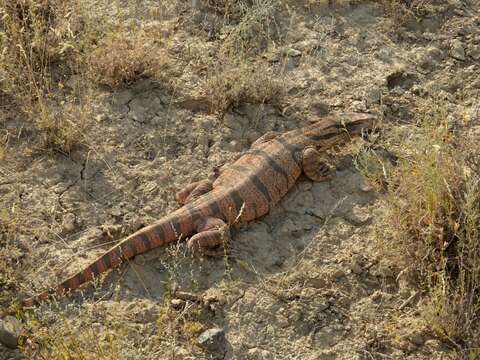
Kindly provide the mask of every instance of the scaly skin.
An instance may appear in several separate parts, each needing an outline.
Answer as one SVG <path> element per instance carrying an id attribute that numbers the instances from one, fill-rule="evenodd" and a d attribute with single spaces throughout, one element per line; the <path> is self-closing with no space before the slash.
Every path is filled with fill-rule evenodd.
<path id="1" fill-rule="evenodd" d="M 321 176 L 316 176 L 318 162 L 316 156 L 333 146 L 347 142 L 351 137 L 373 127 L 374 119 L 373 115 L 357 113 L 325 118 L 309 126 L 279 135 L 268 133 L 254 143 L 252 148 L 220 174 L 212 184 L 208 180 L 189 186 L 177 194 L 177 200 L 184 206 L 165 217 L 131 235 L 112 248 L 87 267 L 53 288 L 41 294 L 24 300 L 23 306 L 31 306 L 55 294 L 61 295 L 68 291 L 75 290 L 98 275 L 116 267 L 130 258 L 182 238 L 193 236 L 188 243 L 190 250 L 201 250 L 221 243 L 222 228 L 228 229 L 228 225 L 237 222 L 247 222 L 267 214 L 291 188 L 303 171 L 314 180 L 319 180 Z"/>

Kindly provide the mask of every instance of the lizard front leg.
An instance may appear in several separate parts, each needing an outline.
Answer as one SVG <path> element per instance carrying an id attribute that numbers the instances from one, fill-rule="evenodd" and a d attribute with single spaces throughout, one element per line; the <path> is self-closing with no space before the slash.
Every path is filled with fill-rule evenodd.
<path id="1" fill-rule="evenodd" d="M 200 253 L 204 255 L 214 256 L 223 255 L 224 253 L 222 246 L 230 240 L 230 235 L 229 226 L 222 219 L 211 217 L 209 217 L 201 221 L 196 224 L 196 229 L 197 233 L 188 240 L 187 245 L 188 249 L 193 253 Z M 220 245 L 221 245 L 220 249 L 214 250 Z"/>
<path id="2" fill-rule="evenodd" d="M 307 147 L 302 154 L 302 168 L 306 176 L 312 180 L 318 182 L 328 180 L 331 176 L 334 170 L 334 168 L 326 159 L 322 154 L 313 147 Z"/>

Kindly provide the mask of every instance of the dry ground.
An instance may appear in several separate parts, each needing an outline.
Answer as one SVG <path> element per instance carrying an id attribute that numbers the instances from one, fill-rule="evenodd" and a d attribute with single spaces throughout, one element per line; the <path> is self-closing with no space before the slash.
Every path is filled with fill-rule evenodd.
<path id="1" fill-rule="evenodd" d="M 437 295 L 439 277 L 431 276 L 435 284 L 426 284 L 421 277 L 443 270 L 417 264 L 415 256 L 422 253 L 422 261 L 433 255 L 407 242 L 433 232 L 424 216 L 416 233 L 391 220 L 415 212 L 414 206 L 395 213 L 390 205 L 421 198 L 428 192 L 415 186 L 424 168 L 420 165 L 412 178 L 411 166 L 400 176 L 392 168 L 411 158 L 421 165 L 431 150 L 474 155 L 480 128 L 480 4 L 476 1 L 369 1 L 261 0 L 243 1 L 213 0 L 171 1 L 88 0 L 82 1 L 2 1 L 3 20 L 0 38 L 3 50 L 1 71 L 0 170 L 0 306 L 11 309 L 18 296 L 36 293 L 88 264 L 118 240 L 176 207 L 172 190 L 206 175 L 215 167 L 231 161 L 267 130 L 290 130 L 324 115 L 347 111 L 369 111 L 379 116 L 379 129 L 368 143 L 359 141 L 340 151 L 336 175 L 329 182 L 313 183 L 304 177 L 271 214 L 233 230 L 230 255 L 218 258 L 191 258 L 182 244 L 147 252 L 78 293 L 30 312 L 18 312 L 29 336 L 18 351 L 0 347 L 0 358 L 121 359 L 200 359 L 439 359 L 480 357 L 475 299 L 461 328 L 457 312 L 446 320 L 445 313 L 468 309 L 455 307 L 461 297 L 442 303 L 449 290 Z M 196 337 L 211 326 L 225 329 L 225 353 L 215 354 L 199 347 Z M 452 218 L 470 219 L 459 206 L 443 217 Z M 16 53 L 15 41 L 30 45 Z M 478 298 L 478 286 L 468 293 Z M 406 245 L 390 249 L 393 241 Z"/>

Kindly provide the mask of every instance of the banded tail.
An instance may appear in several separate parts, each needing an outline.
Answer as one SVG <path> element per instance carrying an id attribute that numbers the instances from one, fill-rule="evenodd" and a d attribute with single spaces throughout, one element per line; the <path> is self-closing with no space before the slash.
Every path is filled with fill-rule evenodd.
<path id="1" fill-rule="evenodd" d="M 62 295 L 77 288 L 93 279 L 94 277 L 118 266 L 122 263 L 135 256 L 146 252 L 152 249 L 177 240 L 180 236 L 175 228 L 179 226 L 183 231 L 182 235 L 188 236 L 190 231 L 190 227 L 188 223 L 183 224 L 181 215 L 176 217 L 174 213 L 159 220 L 152 224 L 141 229 L 129 236 L 113 247 L 88 266 L 54 287 L 38 295 L 22 300 L 22 305 L 25 307 L 33 306 L 55 295 Z"/>

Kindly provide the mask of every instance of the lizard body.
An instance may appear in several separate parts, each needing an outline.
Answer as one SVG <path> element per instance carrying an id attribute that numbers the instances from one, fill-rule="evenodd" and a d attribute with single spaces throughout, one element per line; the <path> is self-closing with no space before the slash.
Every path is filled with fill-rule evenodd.
<path id="1" fill-rule="evenodd" d="M 251 221 L 268 213 L 292 187 L 303 171 L 310 179 L 318 181 L 324 180 L 327 174 L 321 158 L 322 153 L 333 146 L 347 142 L 351 137 L 373 127 L 374 117 L 368 114 L 352 113 L 334 117 L 325 118 L 309 126 L 279 135 L 269 132 L 253 143 L 251 149 L 220 173 L 214 181 L 206 180 L 193 183 L 175 195 L 177 200 L 183 206 L 177 210 L 132 234 L 113 247 L 84 269 L 42 294 L 23 300 L 23 306 L 31 306 L 55 294 L 62 294 L 78 288 L 98 275 L 116 267 L 130 258 L 182 238 L 190 237 L 187 244 L 190 250 L 208 253 L 208 249 L 221 244 L 230 224 Z"/>

